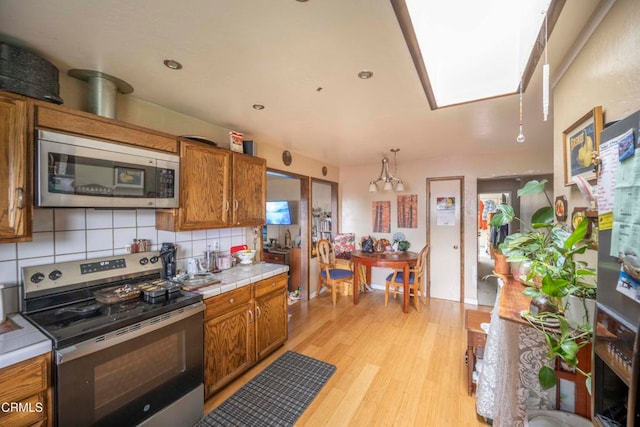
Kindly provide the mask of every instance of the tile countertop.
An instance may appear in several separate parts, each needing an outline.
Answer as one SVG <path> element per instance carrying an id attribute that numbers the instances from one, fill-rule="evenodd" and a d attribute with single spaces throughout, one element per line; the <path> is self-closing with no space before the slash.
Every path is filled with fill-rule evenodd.
<path id="1" fill-rule="evenodd" d="M 214 274 L 215 278 L 221 281 L 221 283 L 199 289 L 196 291 L 202 294 L 204 299 L 233 290 L 288 271 L 290 266 L 286 265 L 275 264 L 259 262 L 254 264 L 245 266 L 239 265 L 227 270 Z"/>
<path id="2" fill-rule="evenodd" d="M 19 314 L 11 314 L 6 317 L 11 320 L 20 328 L 12 331 L 0 334 L 0 369 L 37 356 L 50 352 L 52 348 L 52 344 L 50 340 L 26 319 Z"/>

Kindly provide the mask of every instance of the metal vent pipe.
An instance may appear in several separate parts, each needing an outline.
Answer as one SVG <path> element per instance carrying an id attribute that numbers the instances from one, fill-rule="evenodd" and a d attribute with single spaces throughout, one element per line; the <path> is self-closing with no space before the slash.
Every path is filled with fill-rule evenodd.
<path id="1" fill-rule="evenodd" d="M 117 101 L 116 97 L 117 93 L 128 94 L 133 92 L 133 87 L 126 82 L 113 76 L 98 71 L 88 70 L 73 69 L 68 72 L 69 76 L 85 81 L 89 83 L 89 103 L 88 108 L 90 112 L 101 116 L 116 119 L 116 111 Z"/>

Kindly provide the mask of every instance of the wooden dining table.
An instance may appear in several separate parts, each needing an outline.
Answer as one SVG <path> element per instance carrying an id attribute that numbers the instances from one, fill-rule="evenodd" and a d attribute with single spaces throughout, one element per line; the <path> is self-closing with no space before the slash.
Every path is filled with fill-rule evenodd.
<path id="1" fill-rule="evenodd" d="M 351 259 L 353 263 L 353 271 L 358 272 L 361 265 L 366 267 L 366 283 L 371 284 L 371 267 L 377 267 L 397 269 L 402 269 L 403 273 L 403 304 L 402 308 L 405 313 L 409 313 L 409 269 L 416 264 L 418 257 L 418 253 L 409 251 L 379 252 L 370 253 L 359 250 L 351 251 Z M 358 305 L 360 280 L 359 274 L 355 273 L 353 283 L 353 303 Z"/>

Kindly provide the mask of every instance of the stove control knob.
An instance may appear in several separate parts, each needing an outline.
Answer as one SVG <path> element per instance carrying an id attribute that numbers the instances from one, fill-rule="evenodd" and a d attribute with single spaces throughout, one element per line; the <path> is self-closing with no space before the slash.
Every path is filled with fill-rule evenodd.
<path id="1" fill-rule="evenodd" d="M 148 264 L 149 260 L 147 257 L 142 257 L 144 258 L 141 258 L 139 262 L 141 265 L 145 265 Z"/>
<path id="2" fill-rule="evenodd" d="M 62 276 L 62 272 L 59 270 L 53 270 L 48 276 L 50 280 L 54 281 L 58 279 Z"/>
<path id="3" fill-rule="evenodd" d="M 153 256 L 150 258 L 150 262 L 153 264 L 157 263 L 159 261 L 159 257 L 157 256 Z"/>
<path id="4" fill-rule="evenodd" d="M 33 283 L 38 283 L 45 279 L 45 277 L 43 273 L 37 272 L 30 277 L 30 281 Z"/>

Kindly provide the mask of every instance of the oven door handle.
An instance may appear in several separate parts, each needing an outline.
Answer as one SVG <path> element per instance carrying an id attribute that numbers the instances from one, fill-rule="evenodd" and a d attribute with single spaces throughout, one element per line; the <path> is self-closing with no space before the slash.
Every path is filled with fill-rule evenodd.
<path id="1" fill-rule="evenodd" d="M 205 308 L 203 301 L 200 301 L 190 305 L 119 329 L 89 340 L 60 349 L 55 351 L 56 359 L 56 363 L 60 365 L 73 360 L 118 344 L 141 336 L 203 312 Z"/>

